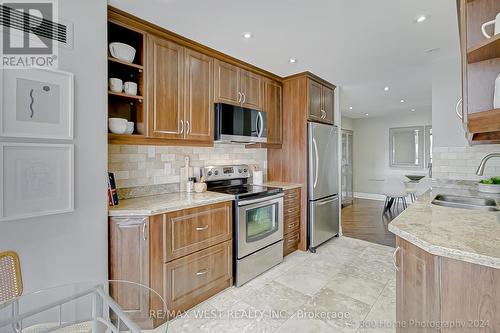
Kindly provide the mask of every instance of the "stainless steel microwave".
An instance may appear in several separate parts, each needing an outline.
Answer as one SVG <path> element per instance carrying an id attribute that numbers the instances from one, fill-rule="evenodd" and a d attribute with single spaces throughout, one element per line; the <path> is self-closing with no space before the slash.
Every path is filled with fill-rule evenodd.
<path id="1" fill-rule="evenodd" d="M 215 103 L 215 135 L 214 140 L 218 142 L 237 142 L 241 143 L 256 142 L 267 142 L 267 120 L 266 113 L 257 110 L 221 103 Z"/>

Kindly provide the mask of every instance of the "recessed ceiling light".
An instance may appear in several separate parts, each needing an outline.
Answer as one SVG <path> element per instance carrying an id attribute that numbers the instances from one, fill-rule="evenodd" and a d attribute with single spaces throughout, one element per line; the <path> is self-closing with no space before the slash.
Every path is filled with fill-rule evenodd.
<path id="1" fill-rule="evenodd" d="M 415 19 L 416 23 L 421 23 L 425 21 L 430 17 L 426 15 L 421 15 L 419 16 Z"/>
<path id="2" fill-rule="evenodd" d="M 367 113 L 364 115 L 368 116 L 370 114 Z"/>
<path id="3" fill-rule="evenodd" d="M 389 87 L 387 85 L 385 88 L 384 86 L 384 91 L 389 91 Z"/>
<path id="4" fill-rule="evenodd" d="M 401 99 L 400 102 L 403 103 L 406 101 L 403 99 Z"/>
<path id="5" fill-rule="evenodd" d="M 351 106 L 348 108 L 351 110 L 354 108 Z"/>
<path id="6" fill-rule="evenodd" d="M 243 33 L 243 37 L 246 39 L 249 39 L 253 37 L 252 33 L 248 32 L 244 32 L 246 33 Z"/>
<path id="7" fill-rule="evenodd" d="M 413 108 L 409 111 L 414 112 L 417 110 L 414 108 Z"/>
<path id="8" fill-rule="evenodd" d="M 290 58 L 289 61 L 289 63 L 296 63 L 297 61 L 297 59 L 295 58 Z"/>

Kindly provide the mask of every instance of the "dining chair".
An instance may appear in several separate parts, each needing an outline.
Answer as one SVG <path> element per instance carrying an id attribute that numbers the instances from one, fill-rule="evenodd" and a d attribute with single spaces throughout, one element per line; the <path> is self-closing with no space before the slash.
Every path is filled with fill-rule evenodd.
<path id="1" fill-rule="evenodd" d="M 22 277 L 21 273 L 19 257 L 16 252 L 10 251 L 4 251 L 0 253 L 0 305 L 4 303 L 8 302 L 22 295 L 23 289 Z"/>
<path id="2" fill-rule="evenodd" d="M 407 189 L 404 182 L 402 178 L 396 178 L 392 177 L 385 180 L 383 187 L 383 194 L 386 196 L 383 213 L 391 209 L 393 205 L 396 206 L 401 202 L 402 208 L 406 209 L 408 205 L 407 204 L 406 198 L 408 194 Z"/>

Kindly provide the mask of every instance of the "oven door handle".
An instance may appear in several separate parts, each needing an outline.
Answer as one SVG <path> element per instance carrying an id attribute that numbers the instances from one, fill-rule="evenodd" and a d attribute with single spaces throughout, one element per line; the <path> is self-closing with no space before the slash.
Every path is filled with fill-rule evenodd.
<path id="1" fill-rule="evenodd" d="M 251 200 L 244 200 L 238 201 L 238 206 L 245 206 L 253 204 L 258 203 L 269 201 L 276 199 L 282 198 L 284 195 L 283 193 L 279 193 L 281 194 L 271 196 L 267 196 L 262 198 Z"/>

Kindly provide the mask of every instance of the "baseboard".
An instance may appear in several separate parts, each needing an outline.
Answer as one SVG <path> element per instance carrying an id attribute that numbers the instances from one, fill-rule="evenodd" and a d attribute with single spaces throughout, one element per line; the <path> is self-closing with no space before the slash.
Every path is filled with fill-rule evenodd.
<path id="1" fill-rule="evenodd" d="M 385 201 L 385 196 L 381 194 L 369 193 L 358 192 L 354 192 L 354 196 L 355 198 L 366 199 L 382 201 Z"/>

